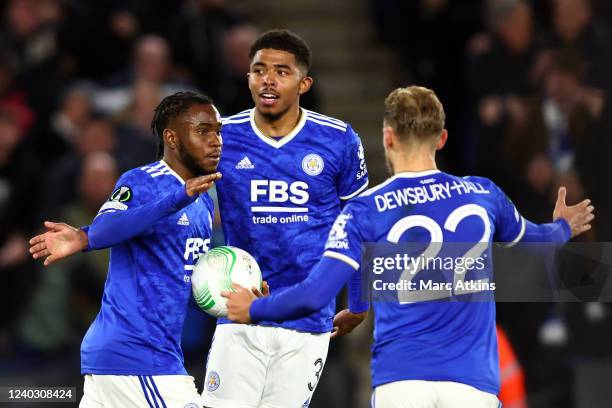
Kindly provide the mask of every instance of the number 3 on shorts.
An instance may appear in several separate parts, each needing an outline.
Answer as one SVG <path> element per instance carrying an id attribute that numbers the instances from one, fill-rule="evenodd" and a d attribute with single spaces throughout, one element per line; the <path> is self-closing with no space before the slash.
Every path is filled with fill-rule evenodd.
<path id="1" fill-rule="evenodd" d="M 313 392 L 320 378 L 320 374 L 324 366 L 322 358 L 318 358 L 314 363 L 314 366 L 317 367 L 315 374 L 316 380 L 313 385 L 310 381 L 308 384 L 308 388 L 310 392 Z"/>

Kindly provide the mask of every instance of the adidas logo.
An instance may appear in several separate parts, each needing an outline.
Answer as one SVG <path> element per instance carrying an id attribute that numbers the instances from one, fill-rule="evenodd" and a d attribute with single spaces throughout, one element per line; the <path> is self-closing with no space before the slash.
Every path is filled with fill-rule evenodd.
<path id="1" fill-rule="evenodd" d="M 188 218 L 186 214 L 187 213 L 183 213 L 179 219 L 177 223 L 178 225 L 182 225 L 186 226 L 190 225 L 189 222 Z"/>
<path id="2" fill-rule="evenodd" d="M 255 166 L 253 165 L 247 155 L 236 165 L 236 169 L 254 169 Z"/>

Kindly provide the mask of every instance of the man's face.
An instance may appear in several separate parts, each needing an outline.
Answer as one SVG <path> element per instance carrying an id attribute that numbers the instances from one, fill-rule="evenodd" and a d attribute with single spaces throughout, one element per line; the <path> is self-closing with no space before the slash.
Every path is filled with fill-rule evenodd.
<path id="1" fill-rule="evenodd" d="M 295 56 L 289 52 L 272 49 L 263 49 L 256 52 L 252 60 L 248 77 L 252 98 L 259 113 L 272 119 L 278 119 L 299 103 L 299 96 L 307 91 L 311 85 L 312 79 L 305 76 L 296 63 Z"/>
<path id="2" fill-rule="evenodd" d="M 185 112 L 176 118 L 174 126 L 178 137 L 177 149 L 181 163 L 197 176 L 216 172 L 221 156 L 222 145 L 220 116 L 215 107 L 211 104 L 198 104 L 192 106 Z"/>
<path id="3" fill-rule="evenodd" d="M 515 52 L 520 52 L 529 47 L 533 37 L 533 21 L 531 9 L 525 4 L 519 3 L 508 17 L 506 21 L 499 26 L 499 34 L 508 47 Z"/>
<path id="4" fill-rule="evenodd" d="M 559 35 L 564 41 L 571 42 L 576 40 L 584 27 L 590 21 L 591 13 L 587 0 L 556 0 L 554 4 L 554 22 L 556 30 Z"/>

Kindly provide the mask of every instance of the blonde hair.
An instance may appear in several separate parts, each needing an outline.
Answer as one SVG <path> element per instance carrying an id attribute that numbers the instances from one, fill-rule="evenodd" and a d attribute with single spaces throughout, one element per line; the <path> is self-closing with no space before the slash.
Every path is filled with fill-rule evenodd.
<path id="1" fill-rule="evenodd" d="M 391 92 L 385 100 L 385 107 L 384 118 L 385 124 L 391 127 L 395 132 L 402 142 L 413 140 L 421 142 L 431 139 L 434 140 L 440 135 L 444 128 L 445 124 L 445 113 L 441 103 L 433 91 L 425 87 L 413 86 L 402 88 L 398 88 Z"/>

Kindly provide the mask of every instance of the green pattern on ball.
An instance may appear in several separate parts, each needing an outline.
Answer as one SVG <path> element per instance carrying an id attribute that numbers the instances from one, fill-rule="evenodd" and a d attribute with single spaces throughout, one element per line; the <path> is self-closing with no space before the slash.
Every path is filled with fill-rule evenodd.
<path id="1" fill-rule="evenodd" d="M 221 289 L 225 291 L 235 292 L 232 286 L 231 275 L 236 262 L 236 253 L 232 249 L 225 247 L 216 247 L 209 252 L 217 252 L 224 255 L 224 260 L 226 263 L 223 269 L 223 279 L 220 283 Z M 227 268 L 227 258 L 231 256 L 231 264 Z"/>
<path id="2" fill-rule="evenodd" d="M 224 291 L 235 292 L 232 286 L 232 274 L 243 272 L 237 268 L 247 268 L 251 271 L 252 265 L 257 268 L 258 273 L 257 279 L 260 290 L 262 285 L 262 277 L 256 262 L 246 253 L 247 259 L 243 254 L 242 263 L 238 257 L 243 252 L 242 249 L 223 246 L 213 248 L 204 255 L 202 257 L 199 262 L 199 277 L 192 291 L 194 300 L 200 309 L 216 317 L 225 316 L 224 300 L 219 297 L 219 293 Z"/>
<path id="3" fill-rule="evenodd" d="M 194 298 L 198 306 L 203 310 L 208 310 L 214 307 L 216 304 L 209 290 L 208 286 L 205 282 L 200 292 L 196 294 L 194 294 Z"/>

